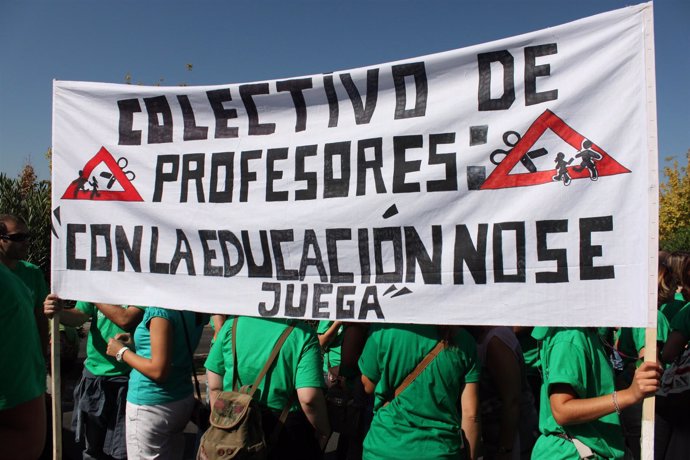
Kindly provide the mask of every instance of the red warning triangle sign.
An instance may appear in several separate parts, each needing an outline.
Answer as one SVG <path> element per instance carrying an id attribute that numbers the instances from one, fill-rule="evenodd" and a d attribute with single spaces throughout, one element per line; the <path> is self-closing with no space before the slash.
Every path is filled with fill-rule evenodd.
<path id="1" fill-rule="evenodd" d="M 79 173 L 79 177 L 70 183 L 61 199 L 69 199 L 99 201 L 144 201 L 115 159 L 105 147 L 101 147 L 98 153 L 86 163 L 83 169 Z M 114 178 L 121 186 L 123 190 L 119 191 L 105 190 L 98 187 L 89 182 L 89 178 L 94 169 L 103 162 Z M 85 190 L 84 185 L 88 183 L 93 188 L 90 190 Z"/>
<path id="2" fill-rule="evenodd" d="M 556 169 L 543 171 L 510 174 L 514 167 L 526 153 L 530 151 L 541 136 L 549 129 L 579 152 L 586 138 L 569 126 L 560 118 L 548 109 L 538 117 L 508 154 L 487 178 L 480 188 L 484 190 L 528 186 L 554 182 L 554 177 L 557 173 Z M 615 160 L 596 144 L 592 143 L 590 149 L 599 153 L 603 157 L 595 163 L 599 176 L 608 176 L 631 172 Z M 571 179 L 590 178 L 589 172 L 585 168 L 578 171 L 571 166 L 566 169 Z"/>

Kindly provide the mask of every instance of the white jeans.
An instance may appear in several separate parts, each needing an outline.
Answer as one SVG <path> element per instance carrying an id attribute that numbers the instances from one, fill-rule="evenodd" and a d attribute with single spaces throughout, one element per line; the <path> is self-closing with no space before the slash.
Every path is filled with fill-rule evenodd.
<path id="1" fill-rule="evenodd" d="M 159 405 L 136 405 L 128 401 L 126 405 L 126 430 L 127 456 L 129 460 L 172 459 L 182 459 L 184 452 L 184 430 L 190 418 L 194 405 L 194 397 L 191 395 L 185 399 Z"/>

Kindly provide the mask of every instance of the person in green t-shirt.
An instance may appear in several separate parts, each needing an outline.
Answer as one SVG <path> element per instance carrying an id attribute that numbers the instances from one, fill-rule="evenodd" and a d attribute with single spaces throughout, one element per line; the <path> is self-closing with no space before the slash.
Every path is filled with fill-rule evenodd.
<path id="1" fill-rule="evenodd" d="M 0 214 L 0 264 L 3 264 L 25 283 L 31 294 L 32 301 L 30 307 L 33 313 L 38 333 L 42 354 L 46 358 L 48 351 L 48 324 L 43 312 L 43 302 L 48 292 L 47 286 L 44 275 L 39 267 L 24 260 L 28 257 L 29 245 L 31 237 L 28 227 L 24 221 L 14 215 L 6 214 Z"/>
<path id="2" fill-rule="evenodd" d="M 33 301 L 31 293 L 24 283 L 7 268 L 4 264 L 0 264 L 0 335 L 3 341 L 3 348 L 0 352 L 0 368 L 3 372 L 3 376 L 0 380 L 0 445 L 2 449 L 1 458 L 38 458 L 41 454 L 46 440 L 46 411 L 45 402 L 46 376 L 45 365 L 32 312 Z"/>
<path id="3" fill-rule="evenodd" d="M 422 460 L 477 458 L 481 430 L 478 421 L 479 415 L 478 386 L 480 371 L 474 339 L 463 329 L 430 325 L 371 325 L 370 333 L 359 361 L 365 391 L 375 396 L 373 421 L 364 441 L 363 459 L 390 459 L 411 458 Z M 394 396 L 395 390 L 440 341 L 446 342 L 446 346 L 399 396 Z M 470 443 L 467 447 L 464 442 L 462 430 Z"/>
<path id="4" fill-rule="evenodd" d="M 543 379 L 539 424 L 541 434 L 534 447 L 532 459 L 578 459 L 578 445 L 593 452 L 597 459 L 622 459 L 625 453 L 624 440 L 619 418 L 620 411 L 655 393 L 658 389 L 661 369 L 656 363 L 645 362 L 636 371 L 632 384 L 627 389 L 615 391 L 613 372 L 604 345 L 595 328 L 568 328 L 534 327 L 533 335 L 540 343 L 540 350 Z"/>
<path id="5" fill-rule="evenodd" d="M 287 405 L 292 405 L 277 442 L 271 449 L 270 458 L 283 459 L 305 459 L 320 458 L 322 449 L 330 436 L 330 430 L 323 391 L 322 359 L 318 340 L 313 329 L 304 322 L 285 319 L 242 317 L 227 320 L 219 332 L 205 363 L 211 395 L 212 406 L 220 391 L 231 391 L 233 387 L 233 371 L 236 365 L 238 387 L 252 384 L 266 363 L 273 348 L 281 335 L 291 324 L 294 328 L 281 348 L 272 366 L 259 384 L 255 397 L 262 408 L 262 423 L 266 439 L 272 434 L 280 413 Z M 236 323 L 236 351 L 238 364 L 234 362 L 232 343 L 233 327 Z M 296 399 L 299 404 L 292 404 Z"/>
<path id="6" fill-rule="evenodd" d="M 60 322 L 68 326 L 77 327 L 85 323 L 90 322 L 86 348 L 86 358 L 81 379 L 74 391 L 74 401 L 73 426 L 76 442 L 85 439 L 84 459 L 101 458 L 105 455 L 117 459 L 126 458 L 125 437 L 125 406 L 130 367 L 106 354 L 108 341 L 119 334 L 133 330 L 142 319 L 144 311 L 142 307 L 91 303 L 79 301 L 73 309 L 65 309 L 64 304 L 58 297 L 51 294 L 45 299 L 44 308 L 45 315 L 52 318 L 55 313 L 60 312 Z"/>
<path id="7" fill-rule="evenodd" d="M 631 384 L 635 370 L 645 359 L 645 328 L 619 328 L 614 335 L 615 346 L 622 359 L 623 370 L 616 372 L 616 389 L 623 389 Z M 621 411 L 620 417 L 625 437 L 627 447 L 633 455 L 633 458 L 640 458 L 640 446 L 642 411 L 642 403 L 640 402 Z M 657 309 L 657 349 L 660 354 L 669 332 L 669 324 L 665 315 Z"/>
<path id="8" fill-rule="evenodd" d="M 687 409 L 690 402 L 690 392 L 686 391 L 657 397 L 656 409 L 657 413 L 657 427 L 660 420 L 667 429 L 655 442 L 655 452 L 658 458 L 669 459 L 686 458 L 690 449 L 690 422 L 687 415 Z M 670 364 L 678 360 L 682 363 L 685 358 L 681 359 L 690 344 L 690 303 L 688 303 L 676 314 L 671 323 L 671 331 L 661 354 L 662 363 Z"/>
<path id="9" fill-rule="evenodd" d="M 662 352 L 662 362 L 669 364 L 676 360 L 683 352 L 690 343 L 690 303 L 688 303 L 677 313 L 670 325 L 671 331 Z"/>

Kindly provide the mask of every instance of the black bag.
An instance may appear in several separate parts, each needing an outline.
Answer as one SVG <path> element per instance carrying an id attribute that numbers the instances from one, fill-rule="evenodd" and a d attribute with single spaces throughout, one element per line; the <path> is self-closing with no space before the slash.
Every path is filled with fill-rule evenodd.
<path id="1" fill-rule="evenodd" d="M 191 418 L 191 422 L 195 424 L 200 432 L 205 432 L 209 428 L 210 424 L 210 420 L 211 410 L 209 406 L 206 402 L 202 401 L 198 398 L 195 398 L 195 403 Z"/>
<path id="2" fill-rule="evenodd" d="M 356 401 L 351 392 L 340 385 L 333 385 L 327 391 L 325 396 L 330 424 L 333 432 L 337 432 L 344 436 L 355 436 L 358 432 L 360 416 L 362 407 L 360 403 Z"/>

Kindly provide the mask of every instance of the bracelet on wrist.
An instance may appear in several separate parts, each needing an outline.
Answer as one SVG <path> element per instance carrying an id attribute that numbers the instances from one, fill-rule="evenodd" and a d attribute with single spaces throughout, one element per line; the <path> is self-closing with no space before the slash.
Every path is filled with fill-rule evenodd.
<path id="1" fill-rule="evenodd" d="M 615 390 L 612 394 L 612 398 L 615 410 L 616 413 L 620 415 L 621 414 L 621 410 L 617 399 L 617 393 Z"/>

